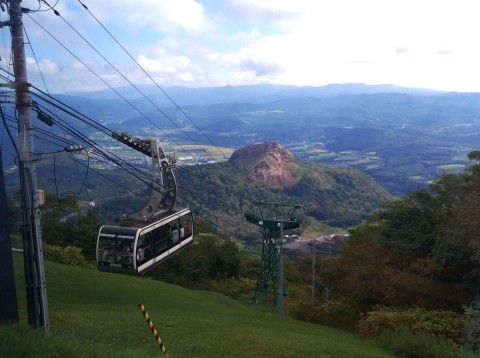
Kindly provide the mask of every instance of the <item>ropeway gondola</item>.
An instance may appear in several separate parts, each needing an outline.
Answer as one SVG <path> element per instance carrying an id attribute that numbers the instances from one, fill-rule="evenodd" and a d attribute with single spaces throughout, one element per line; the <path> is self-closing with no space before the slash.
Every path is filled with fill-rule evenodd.
<path id="1" fill-rule="evenodd" d="M 176 161 L 171 157 L 166 155 L 158 144 L 156 139 L 137 139 L 126 133 L 118 134 L 114 133 L 113 137 L 131 147 L 151 157 L 153 177 L 152 184 L 152 193 L 150 199 L 142 209 L 130 214 L 123 214 L 113 222 L 102 226 L 99 231 L 96 247 L 96 258 L 97 268 L 101 271 L 131 274 L 142 274 L 156 266 L 193 242 L 194 238 L 193 216 L 190 209 L 176 206 L 176 194 L 177 190 L 175 178 L 172 169 Z"/>
<path id="2" fill-rule="evenodd" d="M 183 208 L 179 210 L 173 210 L 153 218 L 150 223 L 137 222 L 130 220 L 112 224 L 103 225 L 99 232 L 97 243 L 97 266 L 100 271 L 137 274 L 142 274 L 167 259 L 180 250 L 193 242 L 193 224 L 192 215 L 189 209 Z"/>

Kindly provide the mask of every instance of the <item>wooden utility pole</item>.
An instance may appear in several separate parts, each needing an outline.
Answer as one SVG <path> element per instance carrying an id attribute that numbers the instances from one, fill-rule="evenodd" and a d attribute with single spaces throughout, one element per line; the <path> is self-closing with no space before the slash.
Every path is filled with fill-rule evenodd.
<path id="1" fill-rule="evenodd" d="M 278 224 L 280 232 L 279 243 L 279 299 L 279 303 L 278 307 L 279 313 L 282 317 L 284 314 L 284 273 L 283 252 L 284 230 L 284 222 L 282 221 L 281 220 Z"/>
<path id="2" fill-rule="evenodd" d="M 27 77 L 26 63 L 24 42 L 21 0 L 9 0 L 9 21 L 2 23 L 2 26 L 10 26 L 12 37 L 12 52 L 15 80 L 16 105 L 18 121 L 18 144 L 21 194 L 22 222 L 21 228 L 23 243 L 28 319 L 28 323 L 35 328 L 43 327 L 45 332 L 49 332 L 49 323 L 45 273 L 44 270 L 43 251 L 40 224 L 39 198 L 37 189 L 36 170 L 34 160 L 33 134 L 30 116 L 31 102 Z"/>
<path id="3" fill-rule="evenodd" d="M 315 285 L 316 265 L 316 250 L 317 238 L 315 238 L 314 241 L 313 251 L 312 268 L 312 282 L 311 301 L 312 307 L 315 303 L 315 293 L 316 289 Z"/>

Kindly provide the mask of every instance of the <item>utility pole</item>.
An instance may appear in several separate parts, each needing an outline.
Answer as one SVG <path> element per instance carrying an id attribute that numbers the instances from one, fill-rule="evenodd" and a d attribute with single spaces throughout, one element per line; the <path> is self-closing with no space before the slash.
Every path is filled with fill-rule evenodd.
<path id="1" fill-rule="evenodd" d="M 315 301 L 315 278 L 316 272 L 315 274 L 316 268 L 316 246 L 317 240 L 315 237 L 314 242 L 313 254 L 312 267 L 312 283 L 311 302 L 312 306 L 314 305 Z"/>
<path id="2" fill-rule="evenodd" d="M 21 228 L 23 243 L 26 291 L 28 318 L 28 323 L 35 328 L 43 327 L 45 332 L 49 332 L 49 323 L 45 273 L 44 269 L 43 252 L 40 223 L 39 197 L 37 189 L 36 170 L 34 160 L 33 134 L 30 116 L 31 102 L 27 77 L 26 63 L 24 42 L 21 0 L 9 0 L 9 8 L 10 20 L 1 24 L 3 26 L 10 26 L 12 38 L 12 51 L 15 82 L 16 105 L 18 120 L 18 139 L 19 161 L 21 193 L 22 221 Z"/>
<path id="3" fill-rule="evenodd" d="M 278 304 L 279 315 L 283 316 L 284 314 L 284 274 L 283 251 L 284 229 L 284 222 L 282 221 L 278 223 L 278 224 L 280 228 L 280 233 L 279 256 L 279 273 L 280 271 L 279 278 L 279 306 Z"/>

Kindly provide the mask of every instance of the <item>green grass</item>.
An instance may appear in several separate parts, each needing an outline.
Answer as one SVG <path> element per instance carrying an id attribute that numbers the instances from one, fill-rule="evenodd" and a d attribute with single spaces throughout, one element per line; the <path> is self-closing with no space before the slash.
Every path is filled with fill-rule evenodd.
<path id="1" fill-rule="evenodd" d="M 445 165 L 441 165 L 437 166 L 440 170 L 455 173 L 460 173 L 464 171 L 466 166 L 462 164 L 447 164 Z"/>
<path id="2" fill-rule="evenodd" d="M 189 290 L 149 279 L 103 273 L 93 269 L 63 265 L 47 261 L 46 268 L 49 314 L 51 327 L 49 335 L 45 335 L 43 330 L 33 331 L 26 323 L 26 308 L 22 258 L 20 254 L 14 254 L 17 290 L 20 314 L 20 323 L 12 325 L 0 325 L 0 357 L 148 357 L 162 354 L 137 305 L 143 302 L 167 349 L 166 357 L 370 357 L 392 357 L 389 353 L 370 341 L 337 329 L 296 321 L 287 316 L 280 317 L 275 309 L 270 306 L 248 304 L 211 292 Z"/>
<path id="3" fill-rule="evenodd" d="M 323 160 L 335 158 L 337 157 L 337 154 L 332 152 L 328 152 L 318 153 L 314 152 L 316 153 L 309 155 L 309 160 Z"/>

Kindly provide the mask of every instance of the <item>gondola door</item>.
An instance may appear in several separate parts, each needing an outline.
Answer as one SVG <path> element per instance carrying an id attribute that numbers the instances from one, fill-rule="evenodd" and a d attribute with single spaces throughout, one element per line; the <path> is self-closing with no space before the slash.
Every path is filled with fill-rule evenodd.
<path id="1" fill-rule="evenodd" d="M 115 272 L 136 273 L 133 252 L 134 254 L 135 240 L 137 229 L 133 228 L 121 228 L 105 225 L 100 230 L 97 242 L 97 266 L 99 270 L 104 271 Z"/>

